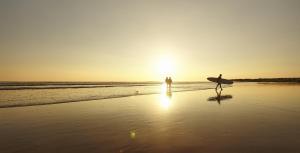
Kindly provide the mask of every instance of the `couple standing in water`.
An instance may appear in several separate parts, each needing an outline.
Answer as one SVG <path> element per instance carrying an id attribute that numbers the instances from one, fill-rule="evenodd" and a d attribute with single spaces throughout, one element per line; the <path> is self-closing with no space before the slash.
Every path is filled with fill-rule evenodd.
<path id="1" fill-rule="evenodd" d="M 172 81 L 171 77 L 166 77 L 165 82 L 167 84 L 167 88 L 171 88 L 171 85 L 173 81 Z"/>
<path id="2" fill-rule="evenodd" d="M 167 89 L 166 94 L 170 99 L 172 95 L 171 86 L 172 82 L 173 82 L 171 78 L 172 77 L 166 77 L 165 82 L 167 85 Z"/>

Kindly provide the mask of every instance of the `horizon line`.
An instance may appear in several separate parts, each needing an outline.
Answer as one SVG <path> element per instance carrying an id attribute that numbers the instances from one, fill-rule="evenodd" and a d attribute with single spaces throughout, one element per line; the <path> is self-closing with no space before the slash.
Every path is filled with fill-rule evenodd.
<path id="1" fill-rule="evenodd" d="M 101 80 L 97 81 L 77 81 L 79 80 L 75 81 L 61 81 L 63 80 L 57 81 L 41 80 L 28 81 L 24 80 L 20 81 L 2 81 L 0 80 L 1 83 L 6 82 L 104 82 L 102 83 L 107 82 L 116 82 L 114 83 L 123 82 L 130 82 L 134 83 L 145 82 L 143 83 L 147 82 L 151 83 L 151 82 L 155 83 L 156 82 L 165 82 L 163 81 L 156 81 L 158 80 L 154 81 L 155 80 L 148 81 L 150 80 L 146 81 L 99 81 Z M 248 80 L 261 79 L 300 79 L 300 77 L 260 77 L 258 78 L 228 78 L 228 80 L 245 80 L 250 79 Z M 183 80 L 180 80 L 176 81 L 173 82 L 177 82 L 209 82 L 205 80 L 204 81 L 199 80 L 191 81 Z"/>

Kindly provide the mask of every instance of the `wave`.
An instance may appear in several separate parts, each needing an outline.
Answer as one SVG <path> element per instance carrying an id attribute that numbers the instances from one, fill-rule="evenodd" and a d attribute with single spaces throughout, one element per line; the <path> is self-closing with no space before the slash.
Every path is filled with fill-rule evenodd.
<path id="1" fill-rule="evenodd" d="M 164 93 L 162 91 L 166 87 L 160 83 L 154 82 L 86 82 L 41 82 L 0 82 L 0 108 L 17 107 L 44 105 L 76 102 L 96 100 L 116 98 L 145 95 L 156 94 Z M 190 91 L 211 89 L 215 87 L 215 83 L 193 82 L 177 82 L 172 85 L 172 92 L 181 92 Z"/>
<path id="2" fill-rule="evenodd" d="M 60 86 L 53 86 L 48 85 L 38 86 L 37 85 L 31 86 L 0 86 L 0 90 L 33 90 L 50 89 L 68 89 L 91 88 L 100 88 L 117 87 L 126 87 L 143 86 L 155 86 L 153 85 L 145 85 L 147 84 L 141 85 L 142 84 L 138 85 L 138 84 L 133 85 L 127 84 L 129 85 L 86 85 L 80 86 L 76 85 Z"/>
<path id="3" fill-rule="evenodd" d="M 123 94 L 118 94 L 114 95 L 114 94 L 106 96 L 96 96 L 82 97 L 74 99 L 67 99 L 48 101 L 43 101 L 45 102 L 37 101 L 32 101 L 26 102 L 22 101 L 18 101 L 7 103 L 0 103 L 0 108 L 5 108 L 24 107 L 29 106 L 48 105 L 54 104 L 69 103 L 78 102 L 89 101 L 98 100 L 109 99 L 126 97 L 137 96 L 148 95 L 161 94 L 161 92 L 149 92 L 141 93 L 135 92 L 137 93 Z M 184 92 L 191 91 L 202 90 L 213 89 L 213 87 L 209 88 L 194 88 L 179 90 L 171 91 L 174 92 Z"/>
<path id="4" fill-rule="evenodd" d="M 79 99 L 71 100 L 56 101 L 43 103 L 20 103 L 4 105 L 0 105 L 0 108 L 4 108 L 21 107 L 31 106 L 44 105 L 58 104 L 65 103 L 70 103 L 74 102 L 89 101 L 98 100 L 107 99 L 120 98 L 124 97 L 137 96 L 144 95 L 159 94 L 157 93 L 146 93 L 148 94 L 144 93 L 146 94 L 139 94 L 133 95 L 135 94 L 121 95 L 114 95 L 105 97 L 101 97 L 95 98 L 95 97 Z"/>
<path id="5" fill-rule="evenodd" d="M 0 90 L 30 90 L 51 89 L 62 89 L 91 88 L 100 88 L 119 87 L 124 87 L 145 86 L 158 86 L 162 84 L 161 82 L 0 82 Z M 202 82 L 175 82 L 174 85 L 178 85 L 187 84 L 185 85 L 204 83 Z"/>

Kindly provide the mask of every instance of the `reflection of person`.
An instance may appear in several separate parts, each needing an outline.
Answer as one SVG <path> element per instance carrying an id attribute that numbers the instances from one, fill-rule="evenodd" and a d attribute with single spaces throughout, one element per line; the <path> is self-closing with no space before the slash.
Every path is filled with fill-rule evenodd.
<path id="1" fill-rule="evenodd" d="M 216 99 L 218 102 L 218 104 L 222 104 L 220 103 L 221 101 L 221 91 L 219 92 L 216 91 L 217 95 Z"/>
<path id="2" fill-rule="evenodd" d="M 171 88 L 168 88 L 166 92 L 166 94 L 170 99 L 172 96 L 172 92 Z"/>
<path id="3" fill-rule="evenodd" d="M 232 99 L 234 97 L 231 95 L 222 95 L 222 90 L 218 91 L 219 90 L 215 90 L 216 94 L 216 96 L 210 97 L 209 96 L 208 101 L 215 101 L 219 103 L 217 104 L 221 104 L 221 101 Z"/>
<path id="4" fill-rule="evenodd" d="M 223 90 L 221 84 L 222 74 L 220 74 L 217 80 L 217 85 L 215 89 L 217 90 L 220 85 L 221 90 Z"/>

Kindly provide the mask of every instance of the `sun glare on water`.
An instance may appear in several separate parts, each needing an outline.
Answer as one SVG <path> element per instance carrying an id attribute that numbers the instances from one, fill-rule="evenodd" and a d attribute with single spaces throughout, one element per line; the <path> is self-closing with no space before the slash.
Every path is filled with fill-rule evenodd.
<path id="1" fill-rule="evenodd" d="M 165 83 L 164 82 L 161 86 L 161 88 L 160 101 L 159 99 L 161 108 L 165 109 L 163 110 L 168 110 L 171 105 L 172 101 L 171 103 L 171 98 L 172 94 L 171 90 L 167 88 L 167 84 Z"/>

